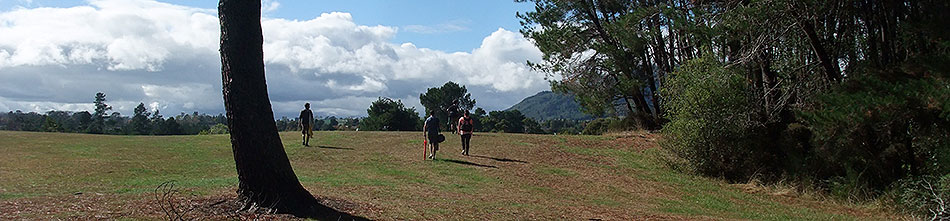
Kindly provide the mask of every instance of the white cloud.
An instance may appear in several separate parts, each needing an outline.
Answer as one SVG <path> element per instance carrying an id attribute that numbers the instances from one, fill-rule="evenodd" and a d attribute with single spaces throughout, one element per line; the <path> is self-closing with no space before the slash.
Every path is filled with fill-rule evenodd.
<path id="1" fill-rule="evenodd" d="M 409 80 L 430 79 L 444 82 L 448 80 L 460 81 L 464 84 L 489 85 L 497 90 L 506 91 L 531 88 L 539 83 L 546 86 L 542 76 L 523 64 L 528 60 L 540 60 L 541 53 L 531 42 L 523 38 L 521 34 L 500 28 L 484 39 L 482 45 L 470 53 L 449 53 L 417 47 L 410 43 L 398 45 L 386 42 L 395 34 L 395 29 L 382 26 L 373 27 L 356 25 L 348 13 L 332 13 L 322 15 L 316 19 L 307 21 L 265 20 L 264 24 L 265 44 L 265 59 L 268 63 L 286 65 L 294 72 L 335 73 L 344 73 L 363 76 L 375 81 L 394 80 Z M 308 25 L 308 23 L 319 23 L 322 25 Z M 331 25 L 325 23 L 336 23 Z"/>
<path id="2" fill-rule="evenodd" d="M 262 13 L 266 14 L 277 10 L 280 6 L 280 3 L 276 0 L 263 0 L 261 9 Z"/>
<path id="3" fill-rule="evenodd" d="M 0 50 L 12 51 L 9 56 L 0 55 L 0 69 L 13 66 L 28 65 L 40 66 L 45 65 L 93 64 L 105 65 L 109 70 L 159 70 L 169 54 L 195 53 L 195 48 L 205 53 L 215 53 L 217 38 L 217 17 L 210 14 L 214 11 L 173 5 L 151 1 L 133 1 L 95 0 L 90 2 L 91 6 L 81 6 L 69 8 L 50 8 L 18 9 L 0 14 L 0 45 Z"/>
<path id="4" fill-rule="evenodd" d="M 167 113 L 200 111 L 215 114 L 223 111 L 220 87 L 220 61 L 217 50 L 219 28 L 215 10 L 186 7 L 147 0 L 92 0 L 89 5 L 66 8 L 22 8 L 0 13 L 0 71 L 0 109 L 88 108 L 68 105 L 89 104 L 96 91 L 106 91 L 112 103 L 133 107 L 140 102 L 147 103 L 151 111 L 158 108 Z M 523 65 L 526 60 L 539 61 L 542 53 L 518 33 L 500 28 L 485 38 L 480 47 L 468 52 L 449 52 L 417 47 L 411 43 L 392 43 L 399 28 L 356 24 L 350 13 L 330 12 L 308 20 L 262 19 L 264 38 L 264 56 L 269 94 L 277 115 L 294 116 L 303 102 L 312 102 L 317 113 L 346 116 L 365 115 L 365 108 L 378 97 L 394 97 L 422 112 L 417 96 L 429 87 L 439 86 L 448 81 L 454 81 L 467 86 L 480 106 L 490 109 L 503 109 L 534 93 L 549 88 L 542 75 Z M 277 10 L 278 1 L 265 1 L 264 10 Z M 445 26 L 449 29 L 465 28 Z"/>
<path id="5" fill-rule="evenodd" d="M 218 91 L 214 90 L 212 85 L 195 83 L 186 83 L 178 85 L 154 85 L 146 84 L 141 86 L 142 90 L 146 97 L 146 100 L 152 100 L 155 107 L 160 103 L 169 104 L 181 104 L 182 109 L 211 109 L 217 107 L 215 103 L 201 101 L 216 101 L 222 96 Z"/>
<path id="6" fill-rule="evenodd" d="M 327 81 L 326 85 L 330 88 L 337 89 L 343 89 L 352 91 L 363 92 L 379 92 L 387 88 L 382 82 L 373 79 L 367 76 L 363 76 L 363 80 L 361 84 L 357 85 L 342 85 L 338 84 L 335 80 L 331 79 Z"/>
<path id="7" fill-rule="evenodd" d="M 404 30 L 410 32 L 425 34 L 449 33 L 451 32 L 466 31 L 470 29 L 466 26 L 472 22 L 463 20 L 453 20 L 434 25 L 407 25 L 402 28 Z"/>

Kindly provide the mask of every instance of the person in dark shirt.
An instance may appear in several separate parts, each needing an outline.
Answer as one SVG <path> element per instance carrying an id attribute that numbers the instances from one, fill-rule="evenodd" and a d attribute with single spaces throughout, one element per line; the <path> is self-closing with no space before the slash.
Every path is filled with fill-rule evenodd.
<path id="1" fill-rule="evenodd" d="M 472 118 L 470 118 L 468 111 L 465 111 L 462 117 L 458 118 L 458 133 L 461 138 L 462 150 L 461 154 L 469 157 L 470 142 L 473 134 L 474 126 L 474 122 Z"/>
<path id="2" fill-rule="evenodd" d="M 423 130 L 424 132 L 424 139 L 428 140 L 429 147 L 431 147 L 431 154 L 427 157 L 430 159 L 435 159 L 436 155 L 436 151 L 438 150 L 439 144 L 440 141 L 438 139 L 440 127 L 440 120 L 436 116 L 436 111 L 431 109 L 430 115 L 425 121 Z"/>
<path id="3" fill-rule="evenodd" d="M 311 104 L 307 103 L 304 105 L 305 109 L 301 111 L 298 119 L 300 128 L 302 129 L 303 142 L 301 143 L 305 146 L 309 146 L 309 140 L 313 135 L 312 129 L 313 115 L 310 109 L 310 105 Z"/>
<path id="4" fill-rule="evenodd" d="M 459 100 L 455 99 L 446 111 L 447 111 L 448 115 L 449 130 L 451 130 L 453 134 L 456 133 L 457 127 L 458 125 L 452 120 L 457 119 L 460 117 L 459 106 Z"/>

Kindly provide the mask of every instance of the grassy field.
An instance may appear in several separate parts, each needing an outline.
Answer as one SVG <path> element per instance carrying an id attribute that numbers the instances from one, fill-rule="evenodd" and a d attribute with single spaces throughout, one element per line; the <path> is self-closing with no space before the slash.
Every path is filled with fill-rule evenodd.
<path id="1" fill-rule="evenodd" d="M 879 209 L 805 197 L 772 188 L 757 188 L 674 172 L 660 163 L 655 134 L 638 133 L 610 136 L 564 136 L 508 134 L 477 134 L 472 140 L 471 156 L 461 156 L 457 136 L 448 136 L 436 161 L 423 161 L 421 133 L 377 132 L 317 132 L 311 147 L 302 147 L 297 133 L 281 133 L 287 153 L 302 184 L 316 196 L 346 205 L 342 210 L 372 219 L 390 220 L 397 219 L 453 220 L 490 219 L 497 220 L 554 219 L 587 220 L 675 219 L 838 220 L 901 219 Z M 172 181 L 180 188 L 183 206 L 209 207 L 233 197 L 237 182 L 228 135 L 182 136 L 118 136 L 0 131 L 0 219 L 94 219 L 161 219 L 165 216 L 156 205 L 154 189 L 163 182 Z"/>

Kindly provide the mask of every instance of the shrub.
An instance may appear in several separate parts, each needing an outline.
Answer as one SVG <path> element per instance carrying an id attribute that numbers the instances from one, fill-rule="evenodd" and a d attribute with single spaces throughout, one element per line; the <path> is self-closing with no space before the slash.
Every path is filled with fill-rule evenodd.
<path id="1" fill-rule="evenodd" d="M 608 125 L 612 122 L 611 118 L 598 118 L 587 123 L 587 124 L 581 134 L 588 135 L 600 135 L 606 133 L 608 129 Z"/>
<path id="2" fill-rule="evenodd" d="M 764 124 L 755 121 L 756 114 L 751 94 L 744 81 L 744 77 L 739 71 L 725 68 L 723 64 L 711 57 L 703 57 L 688 62 L 669 75 L 662 92 L 667 95 L 666 116 L 670 121 L 663 128 L 666 139 L 663 143 L 665 147 L 688 163 L 687 169 L 705 175 L 725 178 L 732 181 L 745 180 L 773 164 L 774 158 L 768 150 Z"/>
<path id="3" fill-rule="evenodd" d="M 625 116 L 627 117 L 622 117 L 618 119 L 612 119 L 608 125 L 607 132 L 615 132 L 630 131 L 640 129 L 645 129 L 644 124 L 641 124 L 638 119 L 649 119 L 649 117 L 645 118 L 636 117 L 632 116 Z M 638 114 L 637 112 L 632 114 Z"/>
<path id="4" fill-rule="evenodd" d="M 206 130 L 202 130 L 199 134 L 203 135 L 216 134 L 228 134 L 228 129 L 227 125 L 219 123 Z"/>
<path id="5" fill-rule="evenodd" d="M 950 89 L 948 82 L 934 78 L 895 78 L 890 76 L 894 73 L 871 73 L 851 80 L 842 87 L 820 96 L 816 108 L 804 111 L 799 114 L 815 134 L 815 155 L 818 164 L 823 164 L 822 172 L 833 176 L 854 177 L 855 187 L 865 187 L 873 191 L 884 190 L 894 182 L 908 177 L 922 175 L 941 175 L 949 173 L 950 135 Z"/>
<path id="6" fill-rule="evenodd" d="M 905 179 L 897 183 L 892 199 L 896 205 L 905 212 L 915 215 L 918 219 L 941 220 L 946 220 L 950 219 L 950 175 L 945 175 L 941 177 L 929 176 L 923 176 Z"/>

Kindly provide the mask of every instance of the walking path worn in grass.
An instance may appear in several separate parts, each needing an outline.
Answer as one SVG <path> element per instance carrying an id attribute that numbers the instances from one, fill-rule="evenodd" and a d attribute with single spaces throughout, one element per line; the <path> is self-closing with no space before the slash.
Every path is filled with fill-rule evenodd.
<path id="1" fill-rule="evenodd" d="M 325 203 L 340 210 L 373 219 L 481 220 L 570 219 L 632 220 L 637 219 L 759 219 L 772 220 L 801 219 L 890 219 L 901 218 L 874 208 L 816 200 L 789 194 L 778 194 L 767 191 L 750 192 L 741 186 L 672 171 L 658 160 L 661 153 L 656 144 L 657 134 L 642 133 L 608 136 L 568 136 L 477 133 L 472 140 L 471 156 L 461 156 L 459 137 L 448 134 L 435 161 L 423 160 L 422 132 L 317 132 L 309 147 L 301 147 L 299 133 L 281 133 L 287 153 L 302 184 Z M 236 204 L 232 201 L 237 182 L 228 135 L 182 136 L 118 136 L 0 131 L 0 219 L 103 218 L 164 218 L 172 205 L 180 212 L 195 209 L 183 215 L 194 218 L 259 218 L 259 214 L 233 213 Z M 156 198 L 155 187 L 172 180 L 179 191 L 171 200 Z M 268 216 L 272 218 L 292 218 L 287 216 Z"/>

